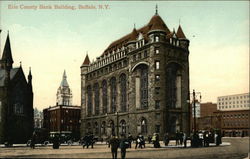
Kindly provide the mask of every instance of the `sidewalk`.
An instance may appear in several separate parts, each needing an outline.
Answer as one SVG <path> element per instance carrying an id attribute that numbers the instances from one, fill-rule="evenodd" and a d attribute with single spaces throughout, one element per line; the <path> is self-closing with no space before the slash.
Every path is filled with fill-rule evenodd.
<path id="1" fill-rule="evenodd" d="M 161 148 L 180 148 L 185 146 L 181 145 L 176 145 L 175 140 L 171 140 L 168 145 L 169 146 L 165 146 L 163 142 L 164 141 L 160 141 Z M 72 145 L 64 144 L 64 143 L 59 146 L 81 146 L 78 142 L 74 142 Z M 27 147 L 27 145 L 25 144 L 13 144 L 12 148 L 13 147 Z M 36 143 L 36 147 L 48 147 L 53 145 L 51 143 L 47 145 L 37 144 Z M 219 145 L 222 146 L 228 146 L 232 144 L 228 142 L 221 142 L 223 143 Z M 95 145 L 106 145 L 106 142 L 96 142 Z M 147 141 L 146 143 L 146 147 L 153 148 L 153 144 L 151 143 L 150 145 Z M 187 147 L 191 147 L 191 144 L 189 139 L 187 142 Z M 210 142 L 209 146 L 213 147 L 217 145 L 215 143 L 211 143 Z M 4 148 L 6 147 L 2 144 L 0 144 L 0 148 Z M 7 147 L 10 148 L 12 147 Z"/>

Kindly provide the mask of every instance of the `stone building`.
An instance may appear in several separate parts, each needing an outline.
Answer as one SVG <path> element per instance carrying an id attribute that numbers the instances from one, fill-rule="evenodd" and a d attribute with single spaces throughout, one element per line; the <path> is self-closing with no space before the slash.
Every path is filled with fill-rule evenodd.
<path id="1" fill-rule="evenodd" d="M 64 71 L 62 80 L 60 85 L 57 91 L 57 101 L 55 106 L 50 106 L 50 107 L 43 110 L 43 115 L 44 119 L 43 126 L 50 134 L 59 133 L 63 136 L 64 135 L 72 135 L 70 136 L 76 139 L 79 139 L 80 135 L 80 115 L 81 110 L 80 106 L 73 106 L 72 103 L 72 93 L 68 83 L 67 80 L 66 72 Z"/>
<path id="2" fill-rule="evenodd" d="M 8 33 L 5 45 L 3 51 L 2 57 L 0 61 L 0 143 L 7 143 L 11 144 L 16 143 L 26 143 L 31 136 L 32 135 L 34 126 L 33 103 L 32 78 L 31 71 L 30 69 L 27 82 L 21 65 L 18 67 L 13 68 L 13 61 L 11 48 L 9 35 Z"/>
<path id="3" fill-rule="evenodd" d="M 93 133 L 97 136 L 101 137 L 113 134 L 130 133 L 134 136 L 140 133 L 146 136 L 151 135 L 156 132 L 162 137 L 164 133 L 168 132 L 173 135 L 177 130 L 189 133 L 190 108 L 187 102 L 189 94 L 189 41 L 185 36 L 180 25 L 179 26 L 177 32 L 169 30 L 167 26 L 159 15 L 156 8 L 156 14 L 150 19 L 149 23 L 139 29 L 133 28 L 132 32 L 111 43 L 105 51 L 91 63 L 87 55 L 81 67 L 81 104 L 82 108 L 81 117 L 81 133 L 84 135 L 89 132 Z"/>

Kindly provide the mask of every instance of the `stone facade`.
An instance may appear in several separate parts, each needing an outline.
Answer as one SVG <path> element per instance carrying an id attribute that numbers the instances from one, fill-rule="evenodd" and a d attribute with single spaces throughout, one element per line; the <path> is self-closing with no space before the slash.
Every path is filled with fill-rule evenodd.
<path id="1" fill-rule="evenodd" d="M 139 29 L 134 28 L 131 33 L 111 43 L 101 56 L 91 63 L 87 55 L 81 67 L 81 105 L 82 109 L 81 116 L 81 132 L 82 136 L 89 132 L 93 133 L 97 136 L 101 137 L 108 136 L 112 134 L 130 133 L 134 136 L 140 133 L 146 136 L 151 135 L 156 132 L 162 137 L 164 133 L 168 132 L 173 135 L 177 130 L 189 133 L 190 129 L 189 120 L 190 109 L 187 102 L 189 89 L 189 49 L 188 51 L 189 41 L 185 36 L 180 25 L 177 31 L 170 31 L 157 12 L 147 25 Z"/>

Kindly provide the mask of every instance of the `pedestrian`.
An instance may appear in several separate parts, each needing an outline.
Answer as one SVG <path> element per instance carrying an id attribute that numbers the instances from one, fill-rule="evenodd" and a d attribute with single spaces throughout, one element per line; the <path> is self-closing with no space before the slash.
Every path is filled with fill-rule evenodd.
<path id="1" fill-rule="evenodd" d="M 152 141 L 152 136 L 150 134 L 148 137 L 148 143 L 150 144 Z"/>
<path id="2" fill-rule="evenodd" d="M 126 150 L 129 146 L 128 140 L 126 139 L 124 134 L 122 134 L 121 137 L 120 143 L 121 155 L 121 159 L 125 159 L 126 154 Z"/>
<path id="3" fill-rule="evenodd" d="M 130 149 L 132 146 L 133 137 L 132 136 L 129 132 L 128 136 L 129 146 Z"/>
<path id="4" fill-rule="evenodd" d="M 89 146 L 89 135 L 85 135 L 83 139 L 83 147 L 84 149 L 86 145 L 87 149 Z"/>
<path id="5" fill-rule="evenodd" d="M 188 147 L 187 146 L 187 137 L 186 133 L 183 133 L 183 138 L 184 148 Z"/>
<path id="6" fill-rule="evenodd" d="M 92 149 L 95 142 L 94 139 L 94 135 L 92 134 L 90 134 L 89 139 L 89 146 L 90 144 Z"/>
<path id="7" fill-rule="evenodd" d="M 36 136 L 36 132 L 34 131 L 32 135 L 30 146 L 30 147 L 34 149 L 35 148 Z"/>
<path id="8" fill-rule="evenodd" d="M 118 140 L 117 136 L 112 136 L 110 140 L 109 139 L 109 144 L 111 148 L 112 158 L 113 159 L 117 159 L 117 150 L 119 146 L 119 138 Z"/>
<path id="9" fill-rule="evenodd" d="M 53 149 L 59 149 L 60 143 L 60 139 L 58 134 L 55 134 L 54 138 L 53 139 Z"/>
<path id="10" fill-rule="evenodd" d="M 179 139 L 181 147 L 183 144 L 183 134 L 184 136 L 183 132 L 180 132 L 179 135 Z"/>
<path id="11" fill-rule="evenodd" d="M 138 136 L 137 136 L 135 141 L 136 141 L 135 149 L 137 149 L 138 145 L 140 141 L 139 137 L 140 135 L 139 133 Z"/>
<path id="12" fill-rule="evenodd" d="M 176 146 L 177 146 L 181 143 L 179 142 L 180 140 L 180 134 L 178 130 L 177 129 L 175 136 L 176 142 Z"/>
<path id="13" fill-rule="evenodd" d="M 168 133 L 165 133 L 164 136 L 164 142 L 165 146 L 168 146 L 169 142 L 169 137 Z"/>

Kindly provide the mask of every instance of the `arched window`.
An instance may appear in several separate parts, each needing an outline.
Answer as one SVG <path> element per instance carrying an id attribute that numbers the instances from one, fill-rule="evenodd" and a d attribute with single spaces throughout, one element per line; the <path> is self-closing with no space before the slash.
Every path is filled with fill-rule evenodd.
<path id="1" fill-rule="evenodd" d="M 121 95 L 120 98 L 121 110 L 122 112 L 126 112 L 127 110 L 127 95 L 126 84 L 127 80 L 126 79 L 126 75 L 124 74 L 123 73 L 120 77 L 120 91 Z"/>
<path id="2" fill-rule="evenodd" d="M 144 65 L 142 65 L 141 70 L 141 79 L 140 84 L 141 84 L 140 88 L 141 96 L 140 95 L 141 99 L 141 108 L 147 108 L 148 106 L 148 66 Z"/>
<path id="3" fill-rule="evenodd" d="M 99 131 L 99 127 L 97 122 L 95 122 L 95 135 L 98 135 Z"/>
<path id="4" fill-rule="evenodd" d="M 121 120 L 120 123 L 120 125 L 121 129 L 120 134 L 126 134 L 126 121 L 125 120 Z"/>
<path id="5" fill-rule="evenodd" d="M 167 65 L 166 72 L 166 98 L 167 106 L 169 106 L 171 108 L 181 107 L 181 68 L 178 64 L 174 63 L 170 63 L 172 64 Z"/>
<path id="6" fill-rule="evenodd" d="M 116 111 L 116 101 L 117 95 L 116 82 L 116 78 L 114 77 L 112 77 L 110 81 L 111 89 L 111 113 L 115 113 Z"/>
<path id="7" fill-rule="evenodd" d="M 87 133 L 91 133 L 92 132 L 91 125 L 90 123 L 87 123 Z"/>
<path id="8" fill-rule="evenodd" d="M 115 135 L 115 127 L 114 122 L 115 121 L 111 120 L 109 122 L 109 127 L 111 131 L 111 134 L 114 135 Z"/>
<path id="9" fill-rule="evenodd" d="M 99 113 L 99 86 L 97 82 L 94 86 L 94 90 L 95 96 L 94 100 L 95 104 L 95 114 L 98 115 Z"/>
<path id="10" fill-rule="evenodd" d="M 104 120 L 101 125 L 101 134 L 104 135 L 106 134 L 106 122 Z"/>
<path id="11" fill-rule="evenodd" d="M 107 83 L 105 79 L 102 83 L 102 97 L 103 111 L 102 109 L 103 113 L 103 114 L 107 113 L 107 102 L 108 102 L 107 98 L 108 100 L 107 95 Z"/>
<path id="12" fill-rule="evenodd" d="M 88 86 L 87 89 L 87 98 L 88 96 L 87 105 L 87 115 L 91 115 L 92 113 L 92 95 L 91 86 Z"/>
<path id="13" fill-rule="evenodd" d="M 144 117 L 143 119 L 142 117 L 140 125 L 141 127 L 141 134 L 147 134 L 147 121 Z"/>

